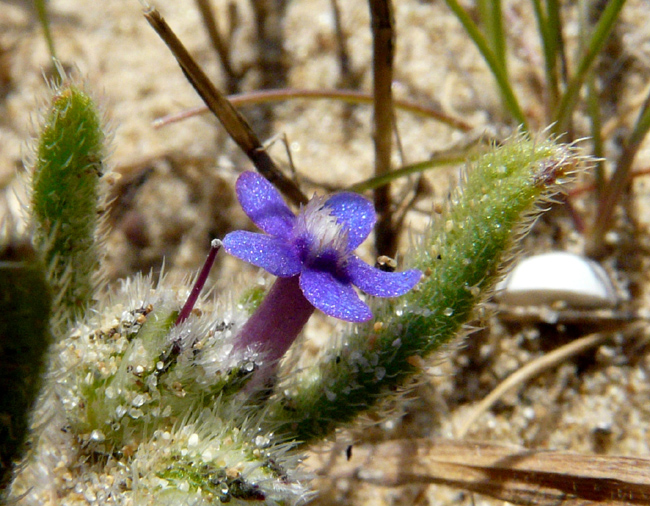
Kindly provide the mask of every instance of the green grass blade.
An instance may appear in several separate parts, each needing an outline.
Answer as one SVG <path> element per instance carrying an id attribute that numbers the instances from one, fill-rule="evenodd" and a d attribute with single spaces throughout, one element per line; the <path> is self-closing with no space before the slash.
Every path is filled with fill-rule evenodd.
<path id="1" fill-rule="evenodd" d="M 557 57 L 555 40 L 546 14 L 542 5 L 541 0 L 532 0 L 535 16 L 540 34 L 544 56 L 547 99 L 546 108 L 547 118 L 551 118 L 554 114 L 559 98 L 560 90 L 559 92 L 557 65 Z"/>
<path id="2" fill-rule="evenodd" d="M 45 41 L 46 41 L 51 58 L 54 60 L 56 59 L 56 53 L 53 39 L 50 28 L 50 24 L 46 6 L 45 4 L 45 0 L 34 0 L 34 2 L 39 20 L 43 30 Z"/>
<path id="3" fill-rule="evenodd" d="M 602 133 L 602 124 L 600 107 L 598 93 L 593 74 L 591 74 L 587 83 L 587 109 L 590 121 L 590 135 L 593 147 L 592 154 L 596 160 L 594 167 L 594 177 L 596 189 L 596 199 L 599 200 L 604 190 L 605 181 L 604 164 L 604 143 Z"/>
<path id="4" fill-rule="evenodd" d="M 650 92 L 643 104 L 633 131 L 625 144 L 624 148 L 617 161 L 615 170 L 612 176 L 605 186 L 603 194 L 599 200 L 595 223 L 590 234 L 587 246 L 588 253 L 593 256 L 601 256 L 604 251 L 604 238 L 606 233 L 612 226 L 614 211 L 626 188 L 630 181 L 632 165 L 644 139 L 650 129 Z"/>
<path id="5" fill-rule="evenodd" d="M 503 24 L 502 13 L 501 0 L 479 0 L 477 4 L 481 17 L 483 28 L 490 46 L 495 55 L 496 59 L 507 74 L 506 41 Z"/>
<path id="6" fill-rule="evenodd" d="M 571 114 L 575 108 L 579 97 L 579 92 L 596 58 L 602 49 L 625 3 L 625 0 L 610 0 L 602 14 L 595 28 L 587 45 L 587 49 L 578 66 L 575 74 L 571 79 L 557 109 L 554 121 L 553 132 L 557 134 L 561 134 L 565 132 Z"/>
<path id="7" fill-rule="evenodd" d="M 562 69 L 561 77 L 563 81 L 566 81 L 566 67 L 565 46 L 564 48 L 561 14 L 561 6 L 558 0 L 547 0 L 546 6 L 548 28 L 552 50 L 556 57 L 556 67 L 561 65 Z M 560 70 L 558 67 L 558 81 L 560 78 Z"/>
<path id="8" fill-rule="evenodd" d="M 435 154 L 430 159 L 423 161 L 409 164 L 382 175 L 372 177 L 348 187 L 346 190 L 361 193 L 395 181 L 400 178 L 419 173 L 436 168 L 448 165 L 460 164 L 470 159 L 474 158 L 487 149 L 486 145 L 479 145 L 460 149 L 450 150 Z"/>
<path id="9" fill-rule="evenodd" d="M 527 123 L 524 114 L 511 86 L 505 69 L 500 63 L 498 58 L 489 46 L 488 42 L 482 34 L 477 26 L 458 2 L 457 0 L 445 0 L 448 6 L 457 17 L 483 57 L 495 78 L 507 109 L 513 118 L 524 131 L 527 130 Z"/>

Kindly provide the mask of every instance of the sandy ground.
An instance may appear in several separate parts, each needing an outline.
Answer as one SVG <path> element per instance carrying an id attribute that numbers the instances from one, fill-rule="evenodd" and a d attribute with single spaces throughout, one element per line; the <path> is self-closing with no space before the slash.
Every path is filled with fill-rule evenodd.
<path id="1" fill-rule="evenodd" d="M 107 245 L 107 269 L 112 280 L 143 270 L 159 270 L 164 257 L 168 270 L 183 275 L 199 266 L 212 237 L 221 237 L 230 230 L 250 226 L 233 199 L 232 187 L 238 172 L 251 166 L 210 116 L 197 117 L 156 130 L 151 124 L 155 119 L 201 103 L 166 48 L 143 18 L 138 1 L 88 2 L 77 0 L 54 0 L 48 3 L 57 53 L 63 64 L 81 76 L 103 106 L 113 133 L 110 164 L 122 179 L 112 188 L 116 199 L 110 219 L 114 227 Z M 616 339 L 541 376 L 509 394 L 470 429 L 467 438 L 593 453 L 650 456 L 646 431 L 650 421 L 647 342 L 638 335 L 629 339 Z M 404 156 L 394 155 L 394 166 L 417 161 L 484 132 L 503 134 L 507 117 L 486 66 L 445 6 L 437 2 L 396 0 L 397 40 L 395 94 L 452 114 L 475 126 L 475 132 L 462 133 L 437 122 L 398 112 L 397 119 Z M 553 348 L 603 326 L 510 323 L 491 317 L 463 349 L 449 352 L 429 369 L 428 379 L 411 402 L 371 429 L 341 436 L 343 441 L 369 442 L 398 437 L 454 437 L 473 406 L 509 374 Z M 372 175 L 373 157 L 369 108 L 324 101 L 293 100 L 268 107 L 244 110 L 263 138 L 275 141 L 269 150 L 285 167 L 289 164 L 280 136 L 286 138 L 298 176 L 307 194 L 324 187 L 344 187 Z M 298 2 L 276 2 L 267 26 L 284 51 L 278 62 L 261 52 L 250 2 L 236 2 L 238 17 L 231 40 L 233 65 L 237 69 L 250 68 L 241 82 L 242 93 L 265 86 L 317 89 L 339 87 L 344 80 L 338 60 L 334 20 L 329 0 L 313 0 Z M 48 72 L 48 52 L 31 1 L 0 0 L 0 180 L 0 212 L 16 208 L 15 192 L 22 192 L 16 180 L 46 86 L 43 74 Z M 650 67 L 647 9 L 642 1 L 628 3 L 602 68 L 608 155 L 615 156 L 643 98 Z M 509 35 L 510 72 L 533 130 L 544 126 L 542 57 L 528 2 L 503 2 Z M 641 177 L 635 184 L 634 195 L 606 266 L 629 296 L 623 309 L 646 308 L 647 265 L 646 202 L 650 194 Z M 323 504 L 469 504 L 470 496 L 456 490 L 413 486 L 392 489 L 324 479 L 316 483 Z M 221 84 L 225 79 L 193 1 L 159 0 L 156 5 L 211 77 Z M 361 2 L 341 2 L 341 17 L 352 68 L 351 82 L 361 90 L 371 90 L 371 42 L 367 5 Z M 583 239 L 561 210 L 541 222 L 526 244 L 527 251 L 558 248 L 581 249 Z M 427 190 L 407 221 L 410 234 L 424 229 L 433 201 L 443 202 L 449 182 L 455 179 L 458 168 L 446 168 L 427 176 Z M 257 272 L 223 256 L 213 280 L 222 287 L 236 276 L 255 276 Z M 328 322 L 311 325 L 307 350 L 322 344 Z M 227 1 L 213 1 L 222 30 L 227 29 Z M 579 29 L 570 21 L 566 33 L 569 47 L 575 47 Z M 589 196 L 575 204 L 588 221 L 592 203 Z M 588 136 L 588 124 L 576 116 L 576 137 Z M 636 166 L 645 167 L 650 153 L 646 147 L 640 151 Z M 567 20 L 578 19 L 574 8 L 566 8 Z M 489 503 L 477 496 L 475 504 Z"/>

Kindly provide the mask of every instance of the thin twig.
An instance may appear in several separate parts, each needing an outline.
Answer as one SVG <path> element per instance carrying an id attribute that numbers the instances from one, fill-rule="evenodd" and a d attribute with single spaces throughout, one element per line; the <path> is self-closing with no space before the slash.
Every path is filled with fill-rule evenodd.
<path id="1" fill-rule="evenodd" d="M 395 211 L 395 224 L 398 229 L 402 228 L 408 214 L 415 206 L 427 191 L 427 187 L 422 173 L 418 176 L 413 188 L 413 193 L 411 197 L 408 201 Z"/>
<path id="2" fill-rule="evenodd" d="M 308 200 L 295 184 L 281 172 L 264 148 L 259 140 L 245 119 L 217 89 L 198 65 L 157 10 L 149 7 L 144 14 L 146 19 L 167 45 L 177 60 L 187 78 L 209 108 L 217 117 L 231 137 L 246 154 L 259 172 L 273 184 L 289 199 L 296 204 L 305 204 Z"/>
<path id="3" fill-rule="evenodd" d="M 353 90 L 329 89 L 318 90 L 296 89 L 270 89 L 243 93 L 227 97 L 233 106 L 239 107 L 297 99 L 319 99 L 337 100 L 354 104 L 373 104 L 373 98 L 370 94 Z M 468 132 L 474 129 L 472 125 L 458 118 L 446 114 L 436 109 L 422 105 L 412 101 L 395 99 L 393 103 L 395 108 L 422 117 L 436 120 L 450 127 L 463 132 Z M 154 127 L 159 128 L 163 126 L 208 112 L 207 106 L 203 105 L 162 117 L 154 121 Z"/>
<path id="4" fill-rule="evenodd" d="M 349 54 L 346 41 L 346 37 L 341 22 L 341 15 L 338 0 L 330 0 L 334 21 L 335 33 L 337 45 L 337 57 L 339 64 L 340 75 L 339 82 L 339 86 L 346 87 L 353 87 L 358 80 L 352 71 Z"/>
<path id="5" fill-rule="evenodd" d="M 568 196 L 572 198 L 576 197 L 584 193 L 594 191 L 598 188 L 595 183 L 586 185 L 575 187 L 568 191 Z M 650 167 L 644 167 L 646 168 L 636 170 L 631 173 L 630 178 L 633 179 L 637 177 L 647 176 L 650 175 Z"/>
<path id="6" fill-rule="evenodd" d="M 230 56 L 230 49 L 224 41 L 219 31 L 213 11 L 209 0 L 195 0 L 214 49 L 218 55 L 223 69 L 227 77 L 227 82 L 226 87 L 229 93 L 234 93 L 238 90 L 240 80 L 242 76 L 233 68 Z"/>
<path id="7" fill-rule="evenodd" d="M 382 176 L 388 174 L 391 169 L 391 158 L 393 125 L 392 84 L 395 34 L 394 36 L 394 21 L 391 0 L 370 0 L 371 25 L 373 37 L 373 81 L 374 115 L 375 171 L 376 176 Z M 394 257 L 397 246 L 397 232 L 393 225 L 391 206 L 390 185 L 385 185 L 375 189 L 374 194 L 375 207 L 378 217 L 377 226 L 375 230 L 375 246 L 378 254 L 386 254 Z"/>
<path id="8" fill-rule="evenodd" d="M 289 60 L 286 53 L 284 41 L 283 20 L 288 4 L 287 0 L 251 0 L 249 3 L 252 10 L 255 28 L 255 41 L 257 52 L 258 87 L 262 89 L 281 88 L 287 86 L 288 76 Z M 275 110 L 269 107 L 262 107 L 253 111 L 256 127 L 265 138 L 273 135 L 273 129 Z"/>

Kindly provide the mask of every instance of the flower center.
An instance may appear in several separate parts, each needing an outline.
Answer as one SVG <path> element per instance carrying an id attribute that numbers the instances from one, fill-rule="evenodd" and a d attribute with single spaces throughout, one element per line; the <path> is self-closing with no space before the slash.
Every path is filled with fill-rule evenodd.
<path id="1" fill-rule="evenodd" d="M 342 225 L 332 213 L 330 208 L 326 206 L 326 198 L 314 196 L 301 211 L 298 215 L 294 231 L 296 240 L 303 262 L 315 267 L 330 268 L 339 267 L 347 255 L 348 237 L 347 228 Z"/>

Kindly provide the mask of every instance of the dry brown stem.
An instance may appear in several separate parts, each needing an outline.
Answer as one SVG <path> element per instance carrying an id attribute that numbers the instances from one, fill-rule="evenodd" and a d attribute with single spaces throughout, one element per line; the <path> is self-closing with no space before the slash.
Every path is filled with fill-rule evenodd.
<path id="1" fill-rule="evenodd" d="M 150 24 L 167 45 L 178 62 L 186 77 L 209 108 L 220 121 L 230 136 L 246 154 L 259 172 L 273 184 L 289 199 L 296 204 L 306 204 L 307 199 L 297 186 L 279 170 L 248 123 L 226 98 L 221 94 L 189 53 L 182 43 L 156 9 L 151 8 L 145 12 L 145 17 Z"/>
<path id="2" fill-rule="evenodd" d="M 393 106 L 392 91 L 394 48 L 395 37 L 392 5 L 390 0 L 370 0 L 371 25 L 373 37 L 373 82 L 374 110 L 375 175 L 380 176 L 388 173 L 391 169 L 391 147 L 393 128 Z M 375 242 L 377 253 L 391 256 L 395 255 L 397 244 L 397 232 L 393 223 L 391 205 L 390 186 L 386 185 L 374 190 L 374 201 L 378 219 L 375 235 Z"/>
<path id="3" fill-rule="evenodd" d="M 460 488 L 516 504 L 545 506 L 630 505 L 650 505 L 650 459 L 596 455 L 584 455 L 555 451 L 533 451 L 522 448 L 481 442 L 468 442 L 439 439 L 392 440 L 381 444 L 353 447 L 349 461 L 342 455 L 327 474 L 330 479 L 354 478 L 382 486 L 394 487 L 410 484 L 437 484 Z"/>

